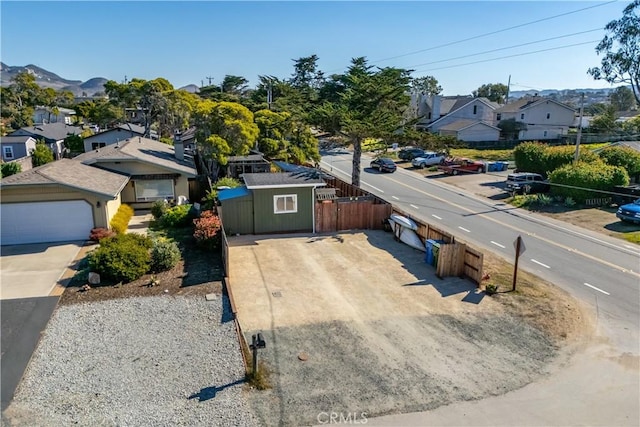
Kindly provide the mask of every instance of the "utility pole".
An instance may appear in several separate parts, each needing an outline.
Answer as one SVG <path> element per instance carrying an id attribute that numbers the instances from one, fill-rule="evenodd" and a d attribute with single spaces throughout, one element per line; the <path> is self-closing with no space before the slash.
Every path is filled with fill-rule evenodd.
<path id="1" fill-rule="evenodd" d="M 582 125 L 583 113 L 584 95 L 584 91 L 581 95 L 581 102 L 578 128 L 576 140 L 576 146 L 574 156 L 574 163 L 578 163 L 577 162 L 579 158 L 579 150 L 581 137 Z"/>
<path id="2" fill-rule="evenodd" d="M 269 84 L 267 90 L 267 99 L 268 109 L 271 110 L 272 98 L 272 85 L 271 80 L 269 80 Z"/>
<path id="3" fill-rule="evenodd" d="M 211 86 L 211 83 L 213 79 L 213 77 L 204 77 L 209 80 L 208 81 L 209 86 Z"/>
<path id="4" fill-rule="evenodd" d="M 508 104 L 510 88 L 510 85 L 511 75 L 509 75 L 507 87 L 507 91 L 505 99 L 505 105 Z"/>

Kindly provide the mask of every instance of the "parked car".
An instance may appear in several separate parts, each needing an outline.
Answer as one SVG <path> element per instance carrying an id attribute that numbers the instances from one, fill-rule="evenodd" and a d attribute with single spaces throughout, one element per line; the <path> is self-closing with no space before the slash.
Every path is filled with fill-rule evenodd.
<path id="1" fill-rule="evenodd" d="M 387 172 L 392 173 L 398 168 L 393 160 L 394 159 L 381 157 L 373 160 L 370 164 L 370 168 L 376 169 L 381 172 Z"/>
<path id="2" fill-rule="evenodd" d="M 522 172 L 517 173 L 512 173 L 507 176 L 506 187 L 507 191 L 518 194 L 544 193 L 549 191 L 550 187 L 549 182 L 541 175 L 536 173 Z"/>
<path id="3" fill-rule="evenodd" d="M 476 161 L 471 159 L 465 158 L 459 158 L 448 158 L 443 160 L 438 166 L 439 170 L 446 174 L 453 175 L 457 175 L 461 173 L 480 173 L 485 172 L 485 163 L 481 161 Z"/>
<path id="4" fill-rule="evenodd" d="M 413 159 L 412 162 L 412 166 L 415 167 L 425 168 L 431 166 L 438 165 L 444 161 L 444 155 L 429 151 L 420 156 Z"/>
<path id="5" fill-rule="evenodd" d="M 640 224 L 640 198 L 631 203 L 620 206 L 616 213 L 616 217 L 623 221 L 627 222 Z"/>
<path id="6" fill-rule="evenodd" d="M 419 148 L 404 148 L 399 151 L 398 154 L 399 159 L 407 161 L 410 161 L 417 157 L 422 157 L 425 153 L 425 151 Z"/>

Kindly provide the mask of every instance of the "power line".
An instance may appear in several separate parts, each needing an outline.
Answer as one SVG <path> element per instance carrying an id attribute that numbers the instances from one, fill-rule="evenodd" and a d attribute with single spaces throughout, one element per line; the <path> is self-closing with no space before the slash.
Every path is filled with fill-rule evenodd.
<path id="1" fill-rule="evenodd" d="M 465 42 L 511 30 L 561 17 L 606 5 L 617 2 L 617 0 L 613 0 L 607 2 L 560 14 L 524 23 L 498 30 L 471 37 L 435 46 L 403 54 L 374 61 L 370 61 L 373 63 L 386 61 L 416 54 Z"/>
<path id="2" fill-rule="evenodd" d="M 534 51 L 517 54 L 510 55 L 477 61 L 454 65 L 436 68 L 427 69 L 419 70 L 413 70 L 422 72 L 439 70 L 453 68 L 487 62 L 503 59 L 522 56 L 534 54 L 544 52 L 572 47 L 594 43 L 601 41 L 599 39 L 590 41 L 579 43 L 550 48 Z"/>
<path id="3" fill-rule="evenodd" d="M 481 55 L 489 53 L 521 47 L 530 45 L 559 39 L 573 36 L 602 30 L 604 28 L 598 28 L 579 32 L 553 37 L 539 40 L 510 46 L 498 48 L 476 53 L 441 60 L 423 63 L 409 66 L 404 68 L 409 68 L 435 64 Z"/>

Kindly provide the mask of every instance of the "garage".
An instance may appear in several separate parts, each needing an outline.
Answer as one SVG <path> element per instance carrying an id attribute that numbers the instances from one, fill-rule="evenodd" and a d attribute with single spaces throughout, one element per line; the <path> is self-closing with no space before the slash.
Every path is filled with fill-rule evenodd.
<path id="1" fill-rule="evenodd" d="M 0 205 L 1 231 L 1 244 L 3 245 L 84 240 L 88 238 L 90 231 L 94 226 L 92 208 L 86 200 L 73 200 L 71 201 L 35 202 L 23 203 L 8 203 Z"/>

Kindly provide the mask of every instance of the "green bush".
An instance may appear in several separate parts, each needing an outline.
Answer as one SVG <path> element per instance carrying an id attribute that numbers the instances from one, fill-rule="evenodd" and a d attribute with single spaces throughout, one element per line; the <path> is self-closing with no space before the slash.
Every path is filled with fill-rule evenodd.
<path id="1" fill-rule="evenodd" d="M 550 174 L 549 179 L 552 184 L 559 184 L 574 187 L 586 188 L 605 191 L 611 191 L 616 185 L 628 185 L 629 181 L 629 176 L 624 168 L 617 166 L 612 166 L 601 163 L 591 163 L 579 162 L 575 164 L 569 164 L 555 170 Z M 561 195 L 567 198 L 571 198 L 578 203 L 584 203 L 587 199 L 604 197 L 603 193 L 596 192 L 561 186 L 552 185 L 552 190 L 554 194 Z"/>
<path id="2" fill-rule="evenodd" d="M 539 142 L 525 142 L 516 146 L 514 150 L 514 155 L 516 167 L 519 171 L 538 173 L 546 175 L 546 168 L 544 164 L 545 160 L 545 152 L 547 148 L 547 145 Z"/>
<path id="3" fill-rule="evenodd" d="M 575 147 L 569 146 L 557 146 L 555 147 L 547 147 L 544 153 L 543 165 L 546 169 L 544 173 L 546 176 L 553 171 L 565 165 L 573 163 L 575 154 Z M 586 163 L 599 162 L 599 157 L 590 150 L 580 150 L 579 160 Z"/>
<path id="4" fill-rule="evenodd" d="M 179 205 L 169 208 L 160 219 L 162 226 L 168 228 L 175 228 L 182 227 L 188 225 L 191 219 L 190 215 L 189 215 L 192 204 L 187 204 L 183 205 Z"/>
<path id="5" fill-rule="evenodd" d="M 629 147 L 623 147 L 615 146 L 613 147 L 607 147 L 600 151 L 599 156 L 608 164 L 614 166 L 624 167 L 630 177 L 640 173 L 640 152 L 637 151 Z"/>
<path id="6" fill-rule="evenodd" d="M 0 167 L 0 177 L 4 178 L 21 172 L 22 169 L 20 164 L 18 163 L 12 162 L 10 163 L 2 163 Z"/>
<path id="7" fill-rule="evenodd" d="M 163 216 L 165 212 L 169 209 L 169 204 L 164 200 L 157 200 L 152 204 L 151 208 L 151 212 L 155 220 L 156 219 L 157 220 Z"/>
<path id="8" fill-rule="evenodd" d="M 552 204 L 553 200 L 554 199 L 550 196 L 545 194 L 537 194 L 536 203 L 540 205 L 541 206 L 547 206 Z"/>
<path id="9" fill-rule="evenodd" d="M 151 251 L 151 270 L 155 272 L 167 271 L 174 267 L 177 264 L 181 257 L 180 251 L 176 243 L 165 238 L 160 238 L 153 240 Z"/>
<path id="10" fill-rule="evenodd" d="M 124 234 L 126 231 L 130 220 L 134 213 L 134 209 L 127 205 L 121 204 L 116 214 L 112 218 L 109 224 L 114 231 L 119 234 Z"/>
<path id="11" fill-rule="evenodd" d="M 151 257 L 149 251 L 152 242 L 145 236 L 133 233 L 131 234 L 119 234 L 114 237 L 102 239 L 100 245 L 97 249 L 88 255 L 90 270 L 99 273 L 103 278 L 112 280 L 116 282 L 130 282 L 139 278 L 149 270 Z"/>

